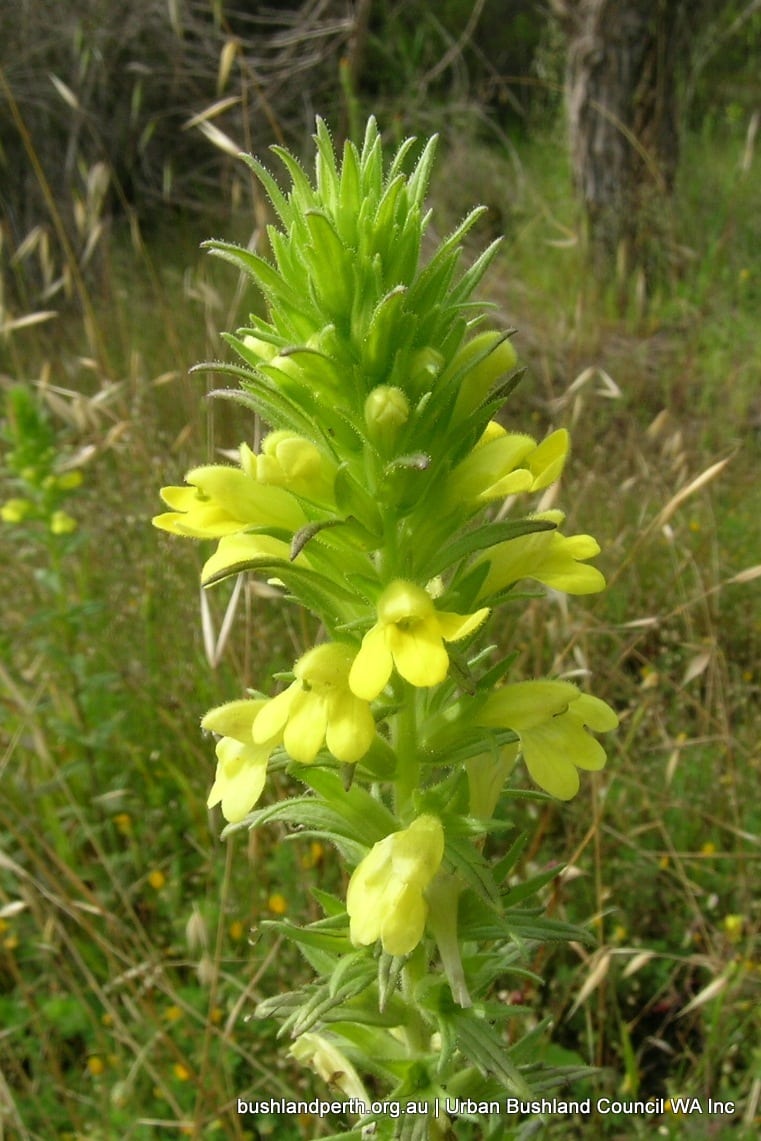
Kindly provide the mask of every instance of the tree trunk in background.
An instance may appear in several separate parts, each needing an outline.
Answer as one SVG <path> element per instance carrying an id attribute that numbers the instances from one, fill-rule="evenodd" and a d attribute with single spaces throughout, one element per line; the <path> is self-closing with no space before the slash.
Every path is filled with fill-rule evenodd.
<path id="1" fill-rule="evenodd" d="M 602 277 L 609 277 L 613 268 L 625 294 L 634 275 L 645 288 L 665 272 L 669 243 L 669 202 L 675 179 L 679 148 L 675 79 L 683 0 L 552 0 L 567 34 L 566 93 L 573 178 L 585 212 L 589 250 L 594 271 Z"/>

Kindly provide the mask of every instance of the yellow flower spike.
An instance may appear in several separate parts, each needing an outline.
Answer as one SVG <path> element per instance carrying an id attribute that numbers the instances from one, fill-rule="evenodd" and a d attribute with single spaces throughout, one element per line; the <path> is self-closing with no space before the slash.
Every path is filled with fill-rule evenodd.
<path id="1" fill-rule="evenodd" d="M 531 578 L 559 591 L 580 595 L 598 592 L 605 588 L 605 578 L 598 569 L 585 564 L 585 560 L 595 557 L 600 551 L 599 543 L 589 535 L 564 536 L 558 530 L 544 530 L 517 537 L 493 546 L 486 555 L 477 560 L 474 565 L 489 564 L 489 569 L 480 591 L 480 597 L 486 598 L 525 578 Z M 565 517 L 561 511 L 551 510 L 536 514 L 533 518 L 561 524 Z"/>
<path id="2" fill-rule="evenodd" d="M 349 646 L 338 643 L 325 643 L 314 648 L 300 658 L 294 668 L 296 679 L 285 691 L 265 703 L 253 726 L 253 742 L 281 741 L 292 758 L 300 763 L 312 763 L 324 742 L 335 759 L 345 763 L 355 763 L 367 752 L 375 736 L 375 723 L 368 702 L 355 695 L 348 686 L 354 654 Z"/>
<path id="3" fill-rule="evenodd" d="M 223 465 L 210 465 L 191 470 L 186 477 L 187 487 L 166 487 L 161 489 L 161 497 L 172 511 L 154 517 L 153 524 L 159 528 L 182 536 L 196 538 L 219 538 L 252 527 L 277 527 L 295 531 L 304 524 L 306 516 L 298 503 L 285 489 L 261 485 L 244 470 Z"/>
<path id="4" fill-rule="evenodd" d="M 365 636 L 349 673 L 349 686 L 354 694 L 368 701 L 377 697 L 388 682 L 394 667 L 405 680 L 418 687 L 434 686 L 444 680 L 449 669 L 449 657 L 443 643 L 462 639 L 478 628 L 488 615 L 489 609 L 483 608 L 470 615 L 438 611 L 428 593 L 421 587 L 403 580 L 395 580 L 382 593 L 377 604 L 378 622 Z"/>
<path id="5" fill-rule="evenodd" d="M 266 703 L 265 699 L 255 700 L 242 699 L 214 708 L 205 715 L 201 723 L 201 727 L 221 735 L 216 747 L 217 763 L 215 778 L 207 802 L 209 809 L 220 803 L 223 815 L 229 823 L 238 823 L 248 814 L 257 802 L 264 788 L 268 761 L 274 742 L 252 743 L 252 728 L 257 715 Z"/>
<path id="6" fill-rule="evenodd" d="M 586 730 L 585 726 L 600 732 L 610 731 L 618 725 L 617 715 L 604 701 L 587 694 L 582 694 L 569 682 L 541 680 L 520 682 L 502 687 L 489 696 L 478 717 L 479 724 L 487 727 L 510 729 L 519 735 L 521 752 L 531 777 L 540 788 L 561 800 L 571 799 L 579 790 L 578 769 L 598 771 L 606 764 L 606 755 L 601 745 Z"/>
<path id="7" fill-rule="evenodd" d="M 405 955 L 415 949 L 423 935 L 429 908 L 423 894 L 440 868 L 444 852 L 444 832 L 440 821 L 432 815 L 424 815 L 417 818 L 407 829 L 393 833 L 376 843 L 354 871 L 347 891 L 347 910 L 350 920 L 350 938 L 355 946 L 371 944 L 380 938 L 385 952 L 394 955 Z"/>

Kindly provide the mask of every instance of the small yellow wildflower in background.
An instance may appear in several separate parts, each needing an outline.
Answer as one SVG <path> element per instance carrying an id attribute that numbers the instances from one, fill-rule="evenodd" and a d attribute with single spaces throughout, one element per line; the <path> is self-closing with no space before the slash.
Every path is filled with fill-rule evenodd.
<path id="1" fill-rule="evenodd" d="M 269 896 L 268 903 L 269 910 L 278 915 L 282 915 L 286 913 L 288 909 L 288 904 L 284 896 L 279 893 L 274 893 Z"/>
<path id="2" fill-rule="evenodd" d="M 50 520 L 50 529 L 53 534 L 59 535 L 71 533 L 77 528 L 77 521 L 65 511 L 59 510 L 53 513 Z"/>
<path id="3" fill-rule="evenodd" d="M 58 475 L 55 480 L 56 486 L 62 490 L 72 490 L 81 486 L 84 478 L 82 470 L 77 469 L 72 470 Z"/>
<path id="4" fill-rule="evenodd" d="M 229 926 L 228 931 L 230 938 L 234 941 L 240 941 L 244 936 L 245 931 L 244 924 L 239 920 L 234 920 Z"/>
<path id="5" fill-rule="evenodd" d="M 182 1017 L 183 1011 L 178 1005 L 174 1004 L 169 1006 L 165 1012 L 165 1016 L 166 1020 L 173 1023 L 178 1021 Z"/>
<path id="6" fill-rule="evenodd" d="M 119 832 L 124 835 L 131 835 L 132 831 L 132 818 L 128 813 L 123 812 L 115 815 L 113 819 L 116 827 Z"/>
<path id="7" fill-rule="evenodd" d="M 175 1063 L 173 1066 L 173 1071 L 174 1075 L 178 1080 L 183 1082 L 188 1081 L 191 1077 L 191 1072 L 189 1068 L 182 1063 Z"/>
<path id="8" fill-rule="evenodd" d="M 166 875 L 159 869 L 153 869 L 147 877 L 149 885 L 157 891 L 161 890 L 166 885 Z"/>
<path id="9" fill-rule="evenodd" d="M 0 519 L 5 522 L 13 524 L 21 522 L 34 506 L 29 501 L 19 498 L 12 498 L 7 501 L 0 508 Z"/>
<path id="10" fill-rule="evenodd" d="M 300 861 L 301 867 L 305 870 L 309 870 L 319 866 L 322 862 L 325 854 L 324 846 L 318 841 L 311 841 L 307 852 L 302 855 Z"/>
<path id="11" fill-rule="evenodd" d="M 740 914 L 727 914 L 722 921 L 722 926 L 725 934 L 729 942 L 736 945 L 742 938 L 744 925 L 744 916 Z"/>
<path id="12" fill-rule="evenodd" d="M 90 1075 L 96 1077 L 102 1075 L 106 1068 L 104 1060 L 99 1055 L 91 1055 L 87 1060 L 87 1068 Z"/>
<path id="13" fill-rule="evenodd" d="M 716 850 L 716 845 L 711 841 L 706 841 L 701 847 L 700 851 L 702 855 L 709 856 L 715 854 Z"/>

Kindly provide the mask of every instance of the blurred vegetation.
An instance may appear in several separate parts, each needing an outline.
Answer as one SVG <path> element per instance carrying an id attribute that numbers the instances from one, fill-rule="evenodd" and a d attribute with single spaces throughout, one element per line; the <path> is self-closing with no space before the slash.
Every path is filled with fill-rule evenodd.
<path id="1" fill-rule="evenodd" d="M 291 983 L 302 967 L 260 928 L 267 916 L 310 913 L 314 887 L 339 887 L 329 852 L 273 830 L 223 846 L 205 804 L 214 758 L 197 725 L 207 707 L 241 694 L 268 669 L 289 667 L 314 634 L 252 582 L 197 598 L 201 555 L 150 529 L 159 487 L 255 433 L 229 402 L 206 400 L 214 374 L 187 375 L 194 363 L 222 355 L 217 331 L 237 325 L 256 301 L 196 248 L 210 234 L 262 245 L 266 211 L 230 152 L 284 140 L 305 154 L 314 111 L 333 117 L 336 131 L 373 109 L 390 135 L 441 130 L 432 226 L 445 232 L 478 200 L 489 206 L 478 241 L 505 233 L 504 247 L 486 285 L 497 325 L 514 325 L 530 374 L 510 404 L 511 424 L 533 431 L 569 426 L 575 451 L 562 489 L 571 527 L 598 536 L 611 589 L 590 600 L 523 600 L 497 639 L 517 652 L 525 671 L 594 677 L 595 690 L 623 714 L 610 766 L 574 804 L 530 815 L 525 874 L 552 861 L 567 865 L 547 905 L 573 922 L 593 922 L 600 944 L 528 963 L 545 981 L 508 997 L 553 1020 L 552 1056 L 600 1066 L 590 1090 L 615 1096 L 709 1096 L 737 1102 L 731 1122 L 681 1117 L 596 1119 L 597 1136 L 757 1137 L 761 1100 L 759 912 L 761 681 L 759 486 L 761 359 L 757 333 L 761 280 L 757 129 L 761 13 L 727 3 L 684 77 L 685 133 L 667 287 L 648 299 L 632 296 L 626 312 L 585 273 L 562 127 L 562 41 L 537 4 L 375 2 L 359 35 L 344 4 L 103 3 L 38 0 L 0 14 L 0 395 L 2 402 L 0 695 L 0 1131 L 19 1138 L 320 1137 L 341 1123 L 237 1117 L 236 1099 L 318 1092 L 285 1058 L 270 1026 L 249 1020 L 255 1001 Z M 536 1136 L 589 1136 L 588 1124 L 550 1118 Z M 77 527 L 52 525 L 61 510 Z"/>

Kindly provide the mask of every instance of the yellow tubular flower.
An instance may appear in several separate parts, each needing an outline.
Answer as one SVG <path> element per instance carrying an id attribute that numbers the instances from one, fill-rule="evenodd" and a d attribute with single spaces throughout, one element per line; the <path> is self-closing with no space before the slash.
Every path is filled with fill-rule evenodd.
<path id="1" fill-rule="evenodd" d="M 405 830 L 393 833 L 376 843 L 354 871 L 350 881 L 347 896 L 347 911 L 350 918 L 350 937 L 355 946 L 371 944 L 380 938 L 385 952 L 394 955 L 404 955 L 413 951 L 423 936 L 429 906 L 423 894 L 440 867 L 444 852 L 444 832 L 440 821 L 432 815 L 422 815 Z"/>
<path id="2" fill-rule="evenodd" d="M 210 465 L 194 469 L 185 476 L 188 487 L 166 487 L 160 490 L 162 499 L 173 510 L 155 517 L 152 521 L 156 527 L 179 535 L 196 538 L 219 538 L 250 527 L 276 527 L 294 531 L 304 524 L 305 516 L 298 502 L 283 488 L 262 485 L 243 469 L 220 465 Z"/>
<path id="3" fill-rule="evenodd" d="M 480 591 L 480 597 L 485 598 L 524 578 L 531 578 L 559 591 L 580 595 L 598 592 L 605 588 L 605 578 L 597 568 L 585 565 L 584 561 L 598 555 L 601 549 L 595 539 L 588 535 L 565 536 L 555 529 L 535 532 L 508 540 L 490 548 L 487 554 L 478 559 L 474 565 L 489 564 L 489 570 Z M 551 510 L 533 515 L 536 520 L 546 520 L 559 524 L 566 518 L 561 511 Z"/>
<path id="4" fill-rule="evenodd" d="M 274 742 L 253 743 L 252 727 L 258 713 L 265 704 L 266 700 L 237 700 L 210 710 L 201 721 L 202 728 L 221 735 L 216 747 L 218 761 L 215 778 L 207 803 L 209 808 L 221 803 L 223 816 L 231 824 L 242 820 L 258 801 L 265 783 L 268 759 Z"/>
<path id="5" fill-rule="evenodd" d="M 470 454 L 452 472 L 447 483 L 447 496 L 450 501 L 470 501 L 481 503 L 521 492 L 531 492 L 544 489 L 556 480 L 562 472 L 569 446 L 569 434 L 563 429 L 554 432 L 538 445 L 531 436 L 506 432 L 500 425 L 492 420 Z"/>
<path id="6" fill-rule="evenodd" d="M 296 1060 L 308 1066 L 326 1082 L 339 1088 L 347 1098 L 353 1098 L 369 1104 L 370 1098 L 356 1070 L 352 1064 L 331 1038 L 311 1033 L 304 1033 L 298 1037 L 289 1052 Z"/>
<path id="7" fill-rule="evenodd" d="M 325 742 L 334 758 L 345 763 L 355 763 L 367 752 L 375 736 L 375 724 L 368 702 L 359 698 L 349 689 L 348 678 L 354 655 L 350 647 L 337 643 L 327 643 L 315 647 L 299 659 L 294 668 L 296 681 L 283 692 L 264 704 L 253 725 L 253 742 L 281 741 L 292 758 L 300 763 L 311 763 Z"/>
<path id="8" fill-rule="evenodd" d="M 237 572 L 236 569 L 255 560 L 272 559 L 290 561 L 290 547 L 288 543 L 262 534 L 252 534 L 241 532 L 221 537 L 216 551 L 205 563 L 201 573 L 201 585 L 207 585 L 212 579 L 216 580 Z M 297 565 L 308 566 L 308 561 L 305 555 L 299 554 L 293 562 Z"/>
<path id="9" fill-rule="evenodd" d="M 378 622 L 365 636 L 349 673 L 349 686 L 355 695 L 369 701 L 378 696 L 388 682 L 394 667 L 405 680 L 418 687 L 435 686 L 445 678 L 449 667 L 449 657 L 443 643 L 464 638 L 476 629 L 490 612 L 486 607 L 470 615 L 438 611 L 428 593 L 421 587 L 403 580 L 395 580 L 382 593 L 377 604 Z"/>
<path id="10" fill-rule="evenodd" d="M 269 433 L 263 440 L 260 454 L 255 454 L 245 444 L 241 445 L 241 461 L 243 469 L 261 484 L 284 488 L 308 499 L 320 502 L 332 500 L 336 464 L 321 453 L 317 447 L 309 441 L 289 431 L 281 430 Z"/>
<path id="11" fill-rule="evenodd" d="M 569 682 L 542 680 L 521 682 L 505 686 L 490 695 L 478 717 L 479 723 L 486 727 L 510 729 L 519 735 L 522 755 L 532 779 L 542 789 L 561 800 L 571 799 L 579 790 L 578 769 L 593 771 L 601 770 L 606 762 L 606 755 L 601 745 L 586 731 L 585 726 L 600 732 L 610 731 L 618 725 L 617 715 L 605 702 L 593 696 L 581 693 Z"/>

